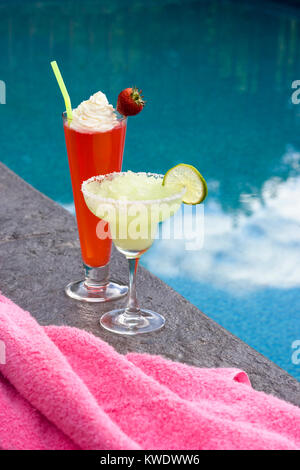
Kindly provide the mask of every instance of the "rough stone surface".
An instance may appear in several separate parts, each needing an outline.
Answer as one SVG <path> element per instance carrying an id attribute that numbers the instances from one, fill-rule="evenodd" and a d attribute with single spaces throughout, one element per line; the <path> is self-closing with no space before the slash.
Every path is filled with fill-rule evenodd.
<path id="1" fill-rule="evenodd" d="M 86 304 L 68 298 L 64 293 L 64 287 L 69 281 L 82 278 L 83 273 L 75 220 L 73 216 L 58 205 L 34 189 L 0 163 L 0 291 L 24 308 L 30 311 L 40 324 L 70 325 L 87 330 L 111 344 L 120 352 L 136 351 L 162 355 L 171 359 L 202 367 L 239 367 L 249 374 L 253 387 L 275 395 L 300 406 L 300 383 L 280 368 L 207 317 L 198 309 L 159 279 L 143 268 L 139 268 L 138 285 L 139 300 L 142 305 L 162 313 L 166 318 L 166 327 L 159 332 L 129 338 L 111 334 L 102 329 L 99 324 L 99 315 L 113 307 L 123 305 L 124 301 L 101 305 Z M 111 265 L 111 277 L 127 283 L 128 270 L 126 260 L 114 250 Z"/>

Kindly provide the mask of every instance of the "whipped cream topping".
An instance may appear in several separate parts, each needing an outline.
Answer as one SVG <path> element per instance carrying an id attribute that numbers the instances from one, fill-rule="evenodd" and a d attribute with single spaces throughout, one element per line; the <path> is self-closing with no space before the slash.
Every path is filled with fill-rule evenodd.
<path id="1" fill-rule="evenodd" d="M 116 113 L 112 105 L 109 103 L 105 94 L 100 91 L 90 97 L 89 100 L 83 101 L 77 108 L 73 110 L 73 118 L 70 124 L 70 127 L 76 130 L 84 132 L 89 131 L 91 132 L 96 131 L 107 131 L 113 128 L 118 122 Z"/>

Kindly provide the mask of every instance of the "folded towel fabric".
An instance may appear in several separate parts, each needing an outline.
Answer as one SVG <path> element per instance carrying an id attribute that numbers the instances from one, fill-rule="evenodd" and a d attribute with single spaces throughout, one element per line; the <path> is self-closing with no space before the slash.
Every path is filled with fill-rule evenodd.
<path id="1" fill-rule="evenodd" d="M 300 409 L 275 397 L 253 390 L 246 374 L 236 369 L 203 369 L 172 362 L 161 357 L 132 353 L 125 356 L 119 354 L 109 345 L 87 332 L 69 327 L 41 327 L 30 315 L 5 297 L 0 296 L 0 340 L 4 342 L 6 350 L 6 364 L 0 364 L 0 447 L 6 449 L 120 449 L 179 449 L 300 449 Z"/>

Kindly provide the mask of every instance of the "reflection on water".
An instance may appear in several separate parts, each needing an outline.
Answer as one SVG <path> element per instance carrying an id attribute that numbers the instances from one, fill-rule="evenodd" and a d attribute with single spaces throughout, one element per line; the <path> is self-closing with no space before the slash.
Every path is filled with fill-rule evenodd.
<path id="1" fill-rule="evenodd" d="M 291 345 L 300 335 L 300 311 L 299 307 L 300 289 L 300 174 L 283 181 L 273 178 L 265 182 L 260 200 L 249 194 L 241 194 L 241 200 L 245 206 L 245 210 L 234 217 L 224 211 L 218 202 L 208 202 L 205 206 L 205 237 L 203 249 L 199 251 L 185 251 L 183 240 L 158 240 L 143 258 L 144 265 L 186 296 L 207 314 L 300 379 L 300 370 L 291 360 Z M 299 153 L 286 153 L 284 160 L 290 159 L 293 165 L 299 161 Z"/>
<path id="2" fill-rule="evenodd" d="M 299 208 L 300 194 L 300 175 L 283 182 L 272 180 L 266 182 L 263 189 L 262 202 L 246 194 L 240 196 L 251 212 L 248 216 L 241 212 L 237 218 L 233 218 L 222 210 L 221 206 L 215 202 L 208 202 L 205 207 L 205 238 L 203 248 L 197 252 L 185 250 L 185 242 L 181 240 L 162 240 L 156 243 L 150 252 L 144 257 L 144 261 L 149 269 L 162 276 L 173 277 L 186 277 L 203 282 L 212 283 L 217 287 L 231 291 L 240 296 L 247 295 L 253 289 L 267 287 L 285 289 L 300 287 L 300 212 Z"/>
<path id="3" fill-rule="evenodd" d="M 121 0 L 78 0 L 26 2 L 0 0 L 0 79 L 6 82 L 6 105 L 0 105 L 1 157 L 6 164 L 43 192 L 63 204 L 71 205 L 72 199 L 61 119 L 63 104 L 49 64 L 55 58 L 60 65 L 74 106 L 99 89 L 105 91 L 113 104 L 121 88 L 136 84 L 143 89 L 148 104 L 139 116 L 129 120 L 123 169 L 163 172 L 183 160 L 198 167 L 209 182 L 210 193 L 206 206 L 206 236 L 204 248 L 198 255 L 182 253 L 180 242 L 172 243 L 159 242 L 145 257 L 148 266 L 206 312 L 299 377 L 300 371 L 290 362 L 290 344 L 300 335 L 299 312 L 299 244 L 300 106 L 291 104 L 292 82 L 300 77 L 300 14 L 298 9 L 275 6 L 259 1 L 235 1 L 150 0 L 125 2 Z M 154 261 L 164 249 L 159 264 Z"/>

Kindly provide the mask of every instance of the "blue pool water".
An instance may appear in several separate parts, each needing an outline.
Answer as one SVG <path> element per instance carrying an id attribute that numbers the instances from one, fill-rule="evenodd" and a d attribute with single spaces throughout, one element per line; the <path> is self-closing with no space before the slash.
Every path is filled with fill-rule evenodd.
<path id="1" fill-rule="evenodd" d="M 124 169 L 163 171 L 184 160 L 199 168 L 208 181 L 209 196 L 205 205 L 205 235 L 203 248 L 198 251 L 185 251 L 184 241 L 158 241 L 143 259 L 143 264 L 194 303 L 209 316 L 300 379 L 300 365 L 292 345 L 300 335 L 300 106 L 291 103 L 291 82 L 300 78 L 300 9 L 284 6 L 284 2 L 188 1 L 165 0 L 131 1 L 7 1 L 0 0 L 0 79 L 6 81 L 7 105 L 0 105 L 1 160 L 34 186 L 61 204 L 73 204 L 60 114 L 64 106 L 49 65 L 51 59 L 56 59 L 61 67 L 74 106 L 101 88 L 114 105 L 119 90 L 135 84 L 142 88 L 147 102 L 146 108 L 139 116 L 130 119 L 124 158 Z"/>

